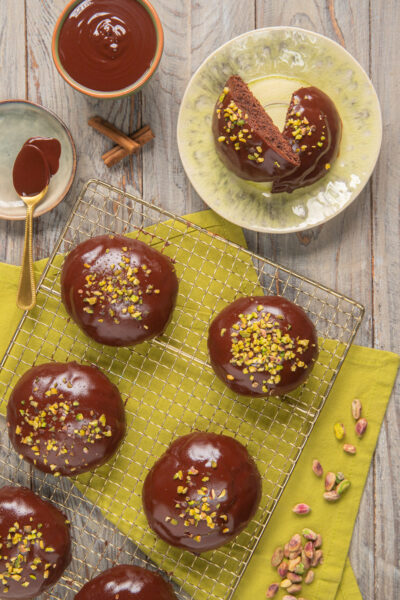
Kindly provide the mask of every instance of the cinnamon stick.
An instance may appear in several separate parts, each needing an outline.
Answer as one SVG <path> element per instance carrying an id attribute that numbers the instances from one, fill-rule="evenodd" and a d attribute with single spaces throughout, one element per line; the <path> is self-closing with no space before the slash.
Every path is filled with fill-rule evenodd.
<path id="1" fill-rule="evenodd" d="M 121 147 L 126 150 L 128 154 L 131 154 L 139 149 L 140 145 L 135 141 L 115 127 L 115 126 L 102 118 L 98 116 L 94 116 L 88 120 L 88 124 L 95 129 L 115 142 Z"/>
<path id="2" fill-rule="evenodd" d="M 110 168 L 116 164 L 125 157 L 130 154 L 125 149 L 118 145 L 102 155 L 102 158 L 107 167 Z M 140 147 L 144 146 L 147 142 L 151 141 L 155 137 L 149 125 L 146 125 L 129 136 L 130 138 L 136 142 Z"/>

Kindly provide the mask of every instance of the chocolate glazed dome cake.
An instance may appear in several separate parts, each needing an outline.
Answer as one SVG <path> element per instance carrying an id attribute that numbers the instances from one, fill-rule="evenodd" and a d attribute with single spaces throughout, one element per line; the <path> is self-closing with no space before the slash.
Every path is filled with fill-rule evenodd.
<path id="1" fill-rule="evenodd" d="M 160 575 L 147 569 L 132 565 L 119 565 L 105 571 L 84 585 L 75 597 L 76 600 L 177 600 L 171 585 L 162 579 Z"/>
<path id="2" fill-rule="evenodd" d="M 294 152 L 290 140 L 283 136 L 263 107 L 244 82 L 238 75 L 229 78 L 216 104 L 213 115 L 212 128 L 217 154 L 228 169 L 232 171 L 239 177 L 253 181 L 264 182 L 270 182 L 291 172 L 301 164 L 298 154 Z"/>
<path id="3" fill-rule="evenodd" d="M 43 500 L 29 489 L 23 487 L 8 486 L 0 488 L 0 598 L 10 600 L 37 598 L 46 589 L 54 584 L 61 576 L 71 560 L 71 542 L 68 523 L 64 515 L 50 503 Z"/>
<path id="4" fill-rule="evenodd" d="M 247 526 L 257 510 L 261 497 L 262 482 L 256 464 L 242 444 L 230 437 L 213 433 L 195 432 L 177 438 L 154 465 L 146 477 L 143 488 L 143 507 L 150 526 L 156 534 L 168 543 L 197 554 L 218 548 L 232 540 Z"/>
<path id="5" fill-rule="evenodd" d="M 211 364 L 217 376 L 231 389 L 238 394 L 262 397 L 283 395 L 296 388 L 309 376 L 318 355 L 318 342 L 315 327 L 302 308 L 282 297 L 276 296 L 261 296 L 257 297 L 241 297 L 223 309 L 212 322 L 209 329 L 208 346 Z"/>
<path id="6" fill-rule="evenodd" d="M 67 311 L 84 333 L 99 343 L 111 346 L 131 346 L 162 334 L 169 322 L 175 305 L 178 288 L 178 282 L 173 264 L 169 258 L 143 242 L 118 235 L 101 235 L 82 242 L 72 250 L 65 260 L 61 275 L 61 286 L 62 300 Z"/>
<path id="7" fill-rule="evenodd" d="M 33 367 L 22 376 L 12 391 L 7 408 L 7 421 L 9 437 L 17 453 L 41 470 L 55 475 L 72 476 L 96 468 L 110 459 L 117 450 L 125 434 L 125 413 L 123 403 L 117 387 L 95 366 L 81 365 L 75 362 L 65 363 L 54 362 Z"/>
<path id="8" fill-rule="evenodd" d="M 342 123 L 335 105 L 330 97 L 316 87 L 305 87 L 295 91 L 292 96 L 289 108 L 287 113 L 283 135 L 292 146 L 293 151 L 300 157 L 300 165 L 293 171 L 273 183 L 271 193 L 291 192 L 298 188 L 306 186 L 316 182 L 327 174 L 331 168 L 339 153 L 340 144 L 342 133 Z"/>

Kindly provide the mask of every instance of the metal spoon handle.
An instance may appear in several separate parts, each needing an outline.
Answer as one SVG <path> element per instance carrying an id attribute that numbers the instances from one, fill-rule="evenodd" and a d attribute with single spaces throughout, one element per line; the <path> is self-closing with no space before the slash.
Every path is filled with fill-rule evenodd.
<path id="1" fill-rule="evenodd" d="M 28 205 L 27 208 L 25 228 L 25 234 L 20 281 L 17 297 L 17 306 L 24 310 L 29 310 L 35 306 L 36 302 L 36 288 L 34 276 L 33 265 L 32 240 L 33 220 L 33 213 L 34 207 Z"/>

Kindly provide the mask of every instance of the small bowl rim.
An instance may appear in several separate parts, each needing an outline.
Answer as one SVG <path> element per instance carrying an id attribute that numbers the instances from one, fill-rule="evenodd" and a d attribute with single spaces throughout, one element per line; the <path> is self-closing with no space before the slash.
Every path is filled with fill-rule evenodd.
<path id="1" fill-rule="evenodd" d="M 157 40 L 157 47 L 150 68 L 137 80 L 132 84 L 126 87 L 117 90 L 103 91 L 96 91 L 81 84 L 71 77 L 61 64 L 58 49 L 59 38 L 62 26 L 73 8 L 85 0 L 70 0 L 70 2 L 65 6 L 57 20 L 54 28 L 52 40 L 52 57 L 57 70 L 64 80 L 76 90 L 90 97 L 102 99 L 115 99 L 130 95 L 137 91 L 152 77 L 158 66 L 162 56 L 164 45 L 164 33 L 161 21 L 155 9 L 149 0 L 132 0 L 140 3 L 146 9 L 152 20 L 156 34 Z"/>

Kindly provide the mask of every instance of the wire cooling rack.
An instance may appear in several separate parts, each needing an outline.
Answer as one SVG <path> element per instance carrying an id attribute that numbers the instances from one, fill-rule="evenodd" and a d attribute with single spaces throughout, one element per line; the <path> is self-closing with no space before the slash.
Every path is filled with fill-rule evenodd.
<path id="1" fill-rule="evenodd" d="M 58 600 L 70 599 L 88 579 L 117 563 L 133 563 L 159 570 L 172 581 L 179 598 L 227 600 L 232 597 L 318 417 L 362 319 L 364 308 L 356 302 L 250 252 L 172 214 L 97 180 L 91 180 L 84 187 L 40 281 L 36 308 L 23 316 L 0 367 L 0 413 L 4 414 L 10 392 L 21 374 L 33 365 L 55 360 L 75 360 L 98 365 L 120 389 L 126 408 L 129 434 L 114 460 L 94 472 L 72 480 L 41 473 L 20 460 L 9 444 L 3 416 L 0 446 L 0 484 L 18 483 L 29 487 L 58 506 L 72 523 L 73 560 L 59 583 L 42 597 Z M 149 469 L 174 438 L 194 429 L 209 430 L 232 435 L 245 444 L 255 459 L 263 479 L 263 495 L 259 510 L 252 522 L 238 538 L 224 547 L 197 557 L 167 545 L 149 530 L 141 508 L 142 483 Z M 174 260 L 180 283 L 178 302 L 172 321 L 164 335 L 156 340 L 131 348 L 112 348 L 99 345 L 84 336 L 67 315 L 60 300 L 59 274 L 64 255 L 78 243 L 94 235 L 113 232 L 130 233 L 160 248 Z M 236 396 L 217 379 L 208 363 L 206 344 L 208 324 L 217 311 L 241 294 L 282 294 L 304 308 L 316 326 L 320 340 L 320 356 L 311 376 L 300 389 L 284 398 L 257 399 Z"/>

